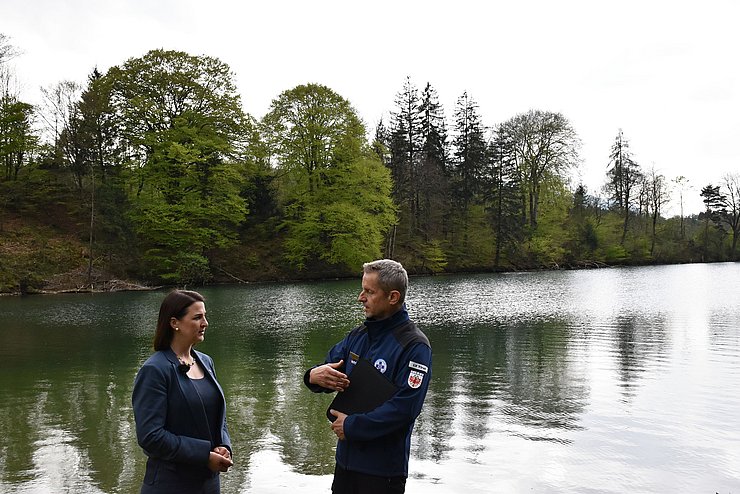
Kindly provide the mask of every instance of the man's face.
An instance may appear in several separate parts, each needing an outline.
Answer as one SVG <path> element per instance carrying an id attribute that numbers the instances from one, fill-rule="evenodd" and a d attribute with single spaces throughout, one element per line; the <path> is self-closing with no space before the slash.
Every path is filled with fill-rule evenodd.
<path id="1" fill-rule="evenodd" d="M 357 300 L 363 304 L 367 319 L 383 319 L 390 316 L 397 311 L 399 294 L 397 291 L 386 292 L 380 288 L 378 281 L 378 272 L 371 272 L 363 274 L 362 282 L 362 290 Z"/>

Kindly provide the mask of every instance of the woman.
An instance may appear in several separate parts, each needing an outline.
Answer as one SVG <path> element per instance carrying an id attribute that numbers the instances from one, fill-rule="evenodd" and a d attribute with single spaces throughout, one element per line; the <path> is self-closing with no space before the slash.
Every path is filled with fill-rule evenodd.
<path id="1" fill-rule="evenodd" d="M 225 401 L 222 389 L 216 380 L 213 361 L 209 356 L 192 348 L 203 340 L 208 325 L 203 295 L 193 291 L 175 290 L 167 295 L 161 305 L 154 340 L 155 353 L 144 363 L 136 376 L 132 398 L 138 442 L 148 457 L 141 494 L 171 493 L 216 494 L 220 492 L 219 472 L 226 472 L 233 463 L 231 459 L 231 444 L 225 421 Z"/>

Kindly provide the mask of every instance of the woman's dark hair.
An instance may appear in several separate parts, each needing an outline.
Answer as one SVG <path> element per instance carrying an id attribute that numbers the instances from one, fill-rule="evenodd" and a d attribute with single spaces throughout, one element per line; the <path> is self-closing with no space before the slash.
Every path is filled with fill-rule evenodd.
<path id="1" fill-rule="evenodd" d="M 194 291 L 180 290 L 173 290 L 164 299 L 160 307 L 158 320 L 154 338 L 154 351 L 169 349 L 173 337 L 174 331 L 170 323 L 171 318 L 182 319 L 187 313 L 189 306 L 196 302 L 205 302 L 204 296 Z"/>

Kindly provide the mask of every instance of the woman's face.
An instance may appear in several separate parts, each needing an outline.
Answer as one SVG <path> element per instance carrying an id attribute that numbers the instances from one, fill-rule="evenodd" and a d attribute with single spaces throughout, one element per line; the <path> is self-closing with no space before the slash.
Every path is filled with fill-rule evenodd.
<path id="1" fill-rule="evenodd" d="M 204 340 L 205 331 L 208 326 L 205 305 L 203 302 L 198 301 L 189 306 L 186 314 L 180 319 L 173 317 L 171 320 L 172 327 L 176 329 L 173 337 L 178 338 L 191 345 L 194 345 Z"/>

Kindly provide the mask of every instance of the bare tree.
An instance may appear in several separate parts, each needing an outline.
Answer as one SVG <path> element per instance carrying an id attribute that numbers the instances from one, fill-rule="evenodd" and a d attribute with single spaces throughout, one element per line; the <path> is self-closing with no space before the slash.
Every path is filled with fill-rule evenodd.
<path id="1" fill-rule="evenodd" d="M 14 46 L 10 42 L 10 38 L 4 34 L 0 32 L 0 66 L 4 65 L 10 60 L 21 54 L 20 51 Z"/>
<path id="2" fill-rule="evenodd" d="M 689 180 L 684 176 L 679 176 L 675 178 L 674 177 L 673 182 L 679 194 L 680 216 L 680 238 L 684 240 L 685 234 L 684 212 L 683 205 L 683 198 L 684 192 L 690 189 Z"/>
<path id="3" fill-rule="evenodd" d="M 653 255 L 656 241 L 656 225 L 662 209 L 665 204 L 669 199 L 669 195 L 665 178 L 662 174 L 656 173 L 655 167 L 652 167 L 648 178 L 649 188 L 648 192 L 649 200 L 649 204 L 651 211 L 651 255 Z"/>
<path id="4" fill-rule="evenodd" d="M 9 38 L 0 32 L 0 96 L 6 100 L 17 100 L 20 94 L 14 72 L 7 63 L 21 53 L 17 48 L 10 44 Z"/>
<path id="5" fill-rule="evenodd" d="M 723 220 L 729 227 L 732 232 L 732 239 L 730 255 L 730 260 L 736 260 L 735 256 L 737 244 L 738 234 L 740 234 L 740 174 L 736 173 L 728 173 L 723 176 L 723 185 L 724 189 L 723 199 L 724 211 L 721 216 Z"/>
<path id="6" fill-rule="evenodd" d="M 71 81 L 61 81 L 56 84 L 42 89 L 42 102 L 39 108 L 39 115 L 44 124 L 46 136 L 55 146 L 59 144 L 59 141 L 64 131 L 69 125 L 69 123 L 75 116 L 82 89 L 81 84 Z"/>

